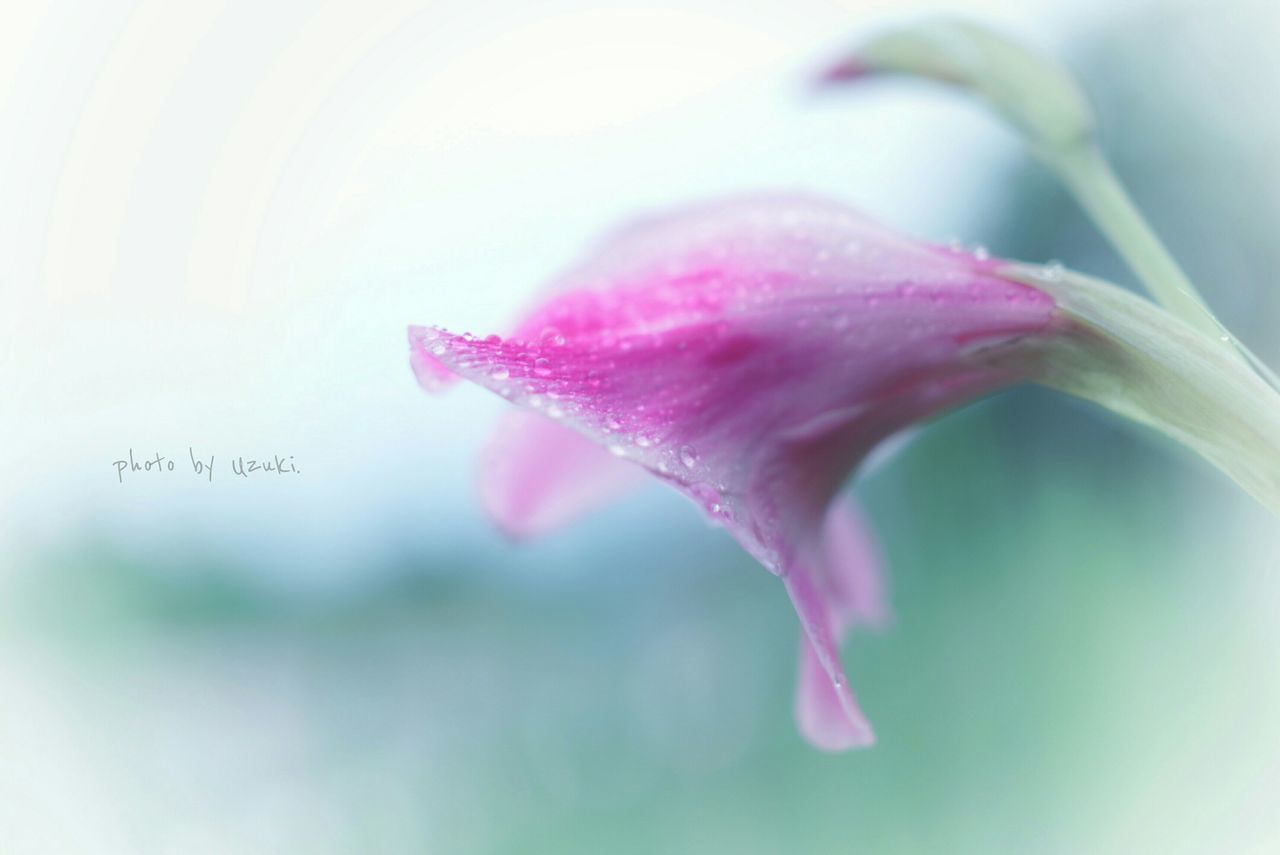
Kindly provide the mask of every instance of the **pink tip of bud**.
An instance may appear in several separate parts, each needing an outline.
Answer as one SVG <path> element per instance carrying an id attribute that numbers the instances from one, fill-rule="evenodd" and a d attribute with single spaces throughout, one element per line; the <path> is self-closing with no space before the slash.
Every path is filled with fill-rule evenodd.
<path id="1" fill-rule="evenodd" d="M 819 86 L 849 82 L 873 73 L 873 69 L 865 65 L 855 58 L 850 58 L 842 61 L 823 72 L 818 81 Z"/>

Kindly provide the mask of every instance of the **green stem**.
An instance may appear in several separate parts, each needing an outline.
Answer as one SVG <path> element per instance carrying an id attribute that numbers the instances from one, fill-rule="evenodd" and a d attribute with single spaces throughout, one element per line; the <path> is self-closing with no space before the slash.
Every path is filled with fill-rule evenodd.
<path id="1" fill-rule="evenodd" d="M 1039 152 L 1040 156 L 1060 177 L 1099 229 L 1155 298 L 1174 314 L 1202 333 L 1235 352 L 1274 388 L 1280 390 L 1280 379 L 1221 324 L 1208 308 L 1199 293 L 1143 217 L 1095 144 L 1082 141 L 1077 145 Z"/>
<path id="2" fill-rule="evenodd" d="M 1038 382 L 1099 404 L 1123 416 L 1151 426 L 1190 447 L 1229 475 L 1273 512 L 1280 516 L 1280 396 L 1232 352 L 1147 300 L 1111 284 L 1067 270 L 1049 274 L 1046 268 L 1013 264 L 1000 273 L 1051 294 L 1072 325 L 1040 342 L 1028 342 L 1013 358 L 1036 366 L 1032 374 Z M 1028 359 L 1038 348 L 1041 359 Z"/>

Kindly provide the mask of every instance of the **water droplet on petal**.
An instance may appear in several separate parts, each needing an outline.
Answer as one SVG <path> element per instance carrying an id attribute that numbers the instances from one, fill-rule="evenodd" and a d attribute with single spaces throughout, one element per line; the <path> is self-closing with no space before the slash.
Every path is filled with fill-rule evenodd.
<path id="1" fill-rule="evenodd" d="M 538 357 L 533 364 L 535 374 L 542 377 L 550 376 L 552 372 L 550 360 L 544 357 Z"/>
<path id="2" fill-rule="evenodd" d="M 436 356 L 443 356 L 449 351 L 446 343 L 442 341 L 435 341 L 429 348 L 430 353 Z"/>
<path id="3" fill-rule="evenodd" d="M 495 365 L 489 370 L 488 374 L 491 379 L 498 381 L 508 380 L 510 373 L 507 367 L 503 365 Z"/>
<path id="4" fill-rule="evenodd" d="M 681 464 L 687 468 L 691 468 L 697 463 L 697 457 L 695 449 L 691 446 L 685 445 L 680 447 L 678 454 Z"/>

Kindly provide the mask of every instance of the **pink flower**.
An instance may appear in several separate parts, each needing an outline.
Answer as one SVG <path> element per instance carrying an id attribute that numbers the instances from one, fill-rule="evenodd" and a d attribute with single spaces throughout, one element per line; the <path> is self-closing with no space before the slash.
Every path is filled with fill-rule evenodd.
<path id="1" fill-rule="evenodd" d="M 870 744 L 874 738 L 842 671 L 837 645 L 850 625 L 884 620 L 878 557 L 851 502 L 836 497 L 851 472 L 878 442 L 905 426 L 1029 377 L 1010 356 L 1054 335 L 1064 325 L 1047 293 L 997 274 L 998 262 L 900 237 L 837 203 L 806 197 L 776 195 L 705 205 L 639 224 L 608 239 L 507 337 L 456 335 L 437 328 L 410 328 L 412 366 L 423 385 L 434 390 L 455 375 L 485 386 L 524 408 L 511 416 L 485 454 L 481 482 L 484 501 L 501 527 L 514 536 L 539 534 L 627 487 L 644 469 L 690 498 L 785 584 L 804 631 L 796 714 L 801 731 L 815 746 L 835 750 Z"/>
<path id="2" fill-rule="evenodd" d="M 482 459 L 481 493 L 490 513 L 511 537 L 532 536 L 564 523 L 650 474 L 683 493 L 782 581 L 803 627 L 796 715 L 800 731 L 819 748 L 837 750 L 870 744 L 874 738 L 842 671 L 838 646 L 851 625 L 882 623 L 887 613 L 876 549 L 852 503 L 838 496 L 848 477 L 881 441 L 907 426 L 1015 383 L 1031 380 L 1081 397 L 1164 432 L 1197 451 L 1280 515 L 1280 395 L 1258 375 L 1273 376 L 1222 328 L 1114 182 L 1091 141 L 1093 122 L 1087 101 L 1063 70 L 979 27 L 944 24 L 885 36 L 829 72 L 827 84 L 885 71 L 913 73 L 964 84 L 997 106 L 1077 191 L 1150 288 L 1178 317 L 1114 286 L 1065 270 L 989 259 L 904 238 L 833 202 L 801 196 L 760 196 L 695 207 L 639 223 L 604 242 L 506 337 L 456 335 L 439 328 L 410 327 L 411 363 L 422 386 L 434 391 L 460 376 L 495 391 L 521 407 L 507 418 Z"/>

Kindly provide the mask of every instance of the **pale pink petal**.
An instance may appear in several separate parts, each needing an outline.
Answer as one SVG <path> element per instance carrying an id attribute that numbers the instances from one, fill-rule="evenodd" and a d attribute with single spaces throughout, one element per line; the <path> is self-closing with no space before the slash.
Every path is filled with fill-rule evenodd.
<path id="1" fill-rule="evenodd" d="M 860 712 L 839 664 L 838 648 L 848 626 L 856 624 L 880 626 L 888 619 L 888 609 L 884 599 L 883 564 L 864 521 L 853 502 L 837 499 L 830 503 L 823 526 L 819 561 L 812 576 L 818 599 L 824 608 L 828 636 L 832 649 L 820 657 L 808 633 L 802 633 L 795 710 L 798 729 L 809 742 L 822 749 L 836 751 L 870 744 L 873 739 L 870 727 Z M 831 664 L 830 673 L 823 665 L 824 659 Z"/>
<path id="2" fill-rule="evenodd" d="M 823 85 L 852 81 L 875 73 L 875 69 L 869 67 L 854 59 L 848 59 L 835 65 L 831 66 L 820 75 L 819 83 Z"/>
<path id="3" fill-rule="evenodd" d="M 430 351 L 425 341 L 426 328 L 411 325 L 409 329 L 410 357 L 410 365 L 416 379 L 423 390 L 432 393 L 440 392 L 457 381 L 457 375 L 437 359 Z"/>
<path id="4" fill-rule="evenodd" d="M 829 620 L 819 594 L 806 586 L 807 574 L 796 574 L 787 578 L 787 589 L 803 625 L 795 714 L 797 726 L 802 736 L 817 748 L 830 751 L 839 751 L 872 745 L 875 740 L 874 732 L 861 710 L 843 672 L 834 638 L 831 634 Z"/>
<path id="5" fill-rule="evenodd" d="M 823 526 L 823 554 L 828 598 L 833 610 L 838 635 L 851 625 L 881 629 L 889 620 L 890 611 L 886 598 L 886 588 L 883 559 L 870 527 L 857 503 L 851 499 L 837 498 L 830 503 Z"/>
<path id="6" fill-rule="evenodd" d="M 518 539 L 535 536 L 569 522 L 647 480 L 645 470 L 613 456 L 595 442 L 545 417 L 519 409 L 506 413 L 480 458 L 479 489 L 485 508 L 506 535 Z"/>

